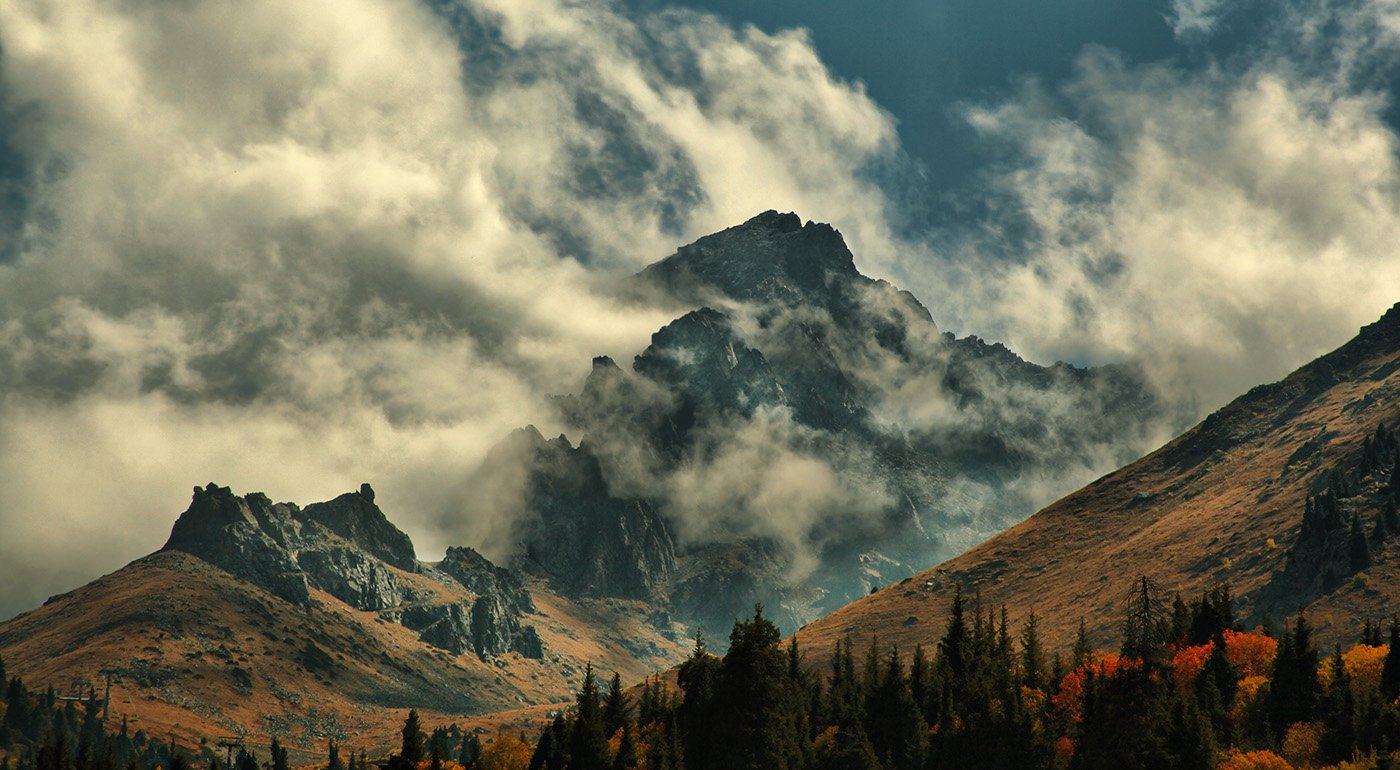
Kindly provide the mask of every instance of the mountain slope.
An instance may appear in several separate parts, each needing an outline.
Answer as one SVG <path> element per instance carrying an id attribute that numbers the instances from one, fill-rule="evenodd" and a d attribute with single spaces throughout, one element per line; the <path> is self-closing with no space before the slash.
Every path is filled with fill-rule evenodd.
<path id="1" fill-rule="evenodd" d="M 240 496 L 213 484 L 196 490 L 189 509 L 177 520 L 167 547 L 0 625 L 0 657 L 32 686 L 50 685 L 69 692 L 79 683 L 96 684 L 100 694 L 106 671 L 114 675 L 111 712 L 154 735 L 174 734 L 189 745 L 206 736 L 243 735 L 262 743 L 274 735 L 295 748 L 319 753 L 328 737 L 353 747 L 388 741 L 408 708 L 419 708 L 432 723 L 463 722 L 568 701 L 589 662 L 634 681 L 681 658 L 689 642 L 672 628 L 659 629 L 645 603 L 619 600 L 570 600 L 553 593 L 543 583 L 494 566 L 470 549 L 450 549 L 446 559 L 433 565 L 414 559 L 412 543 L 377 509 L 370 487 L 303 509 L 255 494 Z"/>
<path id="2" fill-rule="evenodd" d="M 1400 557 L 1394 539 L 1376 530 L 1395 500 L 1393 436 L 1384 452 L 1375 448 L 1378 428 L 1400 419 L 1400 308 L 1399 304 L 1345 346 L 1305 366 L 1278 383 L 1255 388 L 1164 447 L 1058 501 L 997 537 L 931 570 L 889 586 L 802 629 L 798 638 L 820 657 L 846 634 L 911 648 L 938 638 L 955 588 L 991 607 L 1005 605 L 1017 623 L 1033 611 L 1044 618 L 1039 632 L 1055 645 L 1068 645 L 1080 616 L 1099 644 L 1116 644 L 1133 579 L 1146 574 L 1167 594 L 1180 591 L 1190 595 L 1227 580 L 1248 623 L 1305 609 L 1327 641 L 1353 637 L 1363 619 L 1384 619 L 1400 597 Z M 1303 527 L 1304 515 L 1333 484 L 1344 487 L 1332 539 L 1345 538 L 1354 526 L 1368 537 L 1369 567 L 1312 547 Z M 1300 569 L 1310 576 L 1329 573 L 1330 580 L 1298 579 Z"/>

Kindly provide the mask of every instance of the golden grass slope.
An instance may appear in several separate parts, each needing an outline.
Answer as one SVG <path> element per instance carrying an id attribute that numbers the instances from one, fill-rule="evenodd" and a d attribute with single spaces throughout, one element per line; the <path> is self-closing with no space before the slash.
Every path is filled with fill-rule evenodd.
<path id="1" fill-rule="evenodd" d="M 1042 638 L 1055 648 L 1068 647 L 1081 617 L 1097 645 L 1116 645 L 1134 579 L 1147 574 L 1166 592 L 1192 595 L 1223 580 L 1230 582 L 1243 615 L 1250 615 L 1273 571 L 1281 569 L 1300 526 L 1305 499 L 1336 460 L 1354 455 L 1380 421 L 1393 426 L 1400 413 L 1400 313 L 1399 305 L 1345 346 L 1301 368 L 1279 383 L 1255 388 L 1154 453 L 1050 505 L 1021 524 L 946 563 L 855 602 L 802 629 L 797 636 L 815 662 L 825 658 L 837 640 L 848 635 L 864 645 L 874 635 L 882 646 L 895 644 L 907 653 L 915 643 L 931 644 L 941 635 L 955 587 L 984 606 L 1008 608 L 1014 630 L 1031 611 L 1040 615 Z M 1392 554 L 1354 580 L 1306 607 L 1324 642 L 1352 638 L 1363 618 L 1380 619 L 1395 611 L 1400 593 L 1400 559 Z"/>

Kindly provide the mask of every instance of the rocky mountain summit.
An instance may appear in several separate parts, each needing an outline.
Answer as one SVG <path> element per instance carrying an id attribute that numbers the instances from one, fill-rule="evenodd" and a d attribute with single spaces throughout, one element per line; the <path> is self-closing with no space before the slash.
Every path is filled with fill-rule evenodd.
<path id="1" fill-rule="evenodd" d="M 393 525 L 374 502 L 374 492 L 368 483 L 355 492 L 301 509 L 293 503 L 275 503 L 259 492 L 239 497 L 228 488 L 212 484 L 195 488 L 189 508 L 178 518 L 162 551 L 180 551 L 194 555 L 295 605 L 312 606 L 311 589 L 323 591 L 358 610 L 373 611 L 418 633 L 420 640 L 455 654 L 471 651 L 483 658 L 513 650 L 534 658 L 544 655 L 538 635 L 521 617 L 535 609 L 519 575 L 496 566 L 470 548 L 452 548 L 437 566 L 417 561 L 410 537 Z"/>
<path id="2" fill-rule="evenodd" d="M 1169 416 L 1139 375 L 1129 367 L 1042 366 L 1025 361 L 1004 346 L 941 332 L 929 311 L 909 293 L 860 273 L 851 250 L 835 228 L 771 210 L 681 248 L 633 277 L 624 293 L 678 313 L 625 368 L 608 357 L 597 357 L 579 392 L 555 400 L 571 434 L 547 441 L 531 427 L 507 439 L 497 453 L 517 458 L 510 472 L 524 468 L 524 524 L 516 530 L 516 567 L 546 578 L 570 595 L 650 597 L 680 618 L 723 638 L 731 622 L 758 602 L 787 630 L 962 549 L 1031 513 L 1045 488 L 1093 475 L 1132 458 Z"/>

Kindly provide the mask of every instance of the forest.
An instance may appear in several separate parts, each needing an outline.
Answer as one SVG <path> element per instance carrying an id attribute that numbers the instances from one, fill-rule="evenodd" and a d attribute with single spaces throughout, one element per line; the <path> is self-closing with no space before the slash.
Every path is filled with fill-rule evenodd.
<path id="1" fill-rule="evenodd" d="M 316 770 L 627 770 L 846 770 L 1155 769 L 1286 770 L 1290 768 L 1382 769 L 1400 767 L 1400 619 L 1384 627 L 1368 622 L 1349 649 L 1319 650 L 1306 617 L 1298 616 L 1283 628 L 1240 629 L 1228 586 L 1215 587 L 1193 600 L 1160 601 L 1150 580 L 1142 578 L 1127 606 L 1119 649 L 1094 650 L 1082 628 L 1072 650 L 1049 652 L 1041 642 L 1034 613 L 1013 628 L 1007 616 L 956 595 L 940 637 L 906 652 L 870 640 L 859 655 L 849 638 L 837 644 L 826 667 L 812 668 L 794 640 L 786 643 L 759 607 L 751 619 L 735 622 L 725 655 L 711 654 L 701 637 L 673 681 L 656 677 L 629 691 L 616 675 L 603 687 L 590 666 L 572 707 L 561 712 L 535 736 L 504 733 L 486 741 L 453 725 L 428 730 L 411 711 L 397 740 L 398 751 L 376 759 L 330 744 Z M 264 764 L 247 748 L 230 760 L 207 745 L 192 750 L 104 724 L 100 700 L 59 702 L 52 691 L 32 692 L 16 677 L 7 682 L 0 729 L 0 770 L 290 770 L 286 749 L 273 739 Z"/>

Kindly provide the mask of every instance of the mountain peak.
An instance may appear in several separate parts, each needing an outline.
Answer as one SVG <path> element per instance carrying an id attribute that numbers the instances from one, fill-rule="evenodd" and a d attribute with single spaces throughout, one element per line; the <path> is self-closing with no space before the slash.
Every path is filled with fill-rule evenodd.
<path id="1" fill-rule="evenodd" d="M 638 280 L 686 302 L 701 304 L 715 295 L 742 302 L 774 302 L 791 305 L 813 302 L 826 306 L 843 281 L 866 280 L 854 266 L 854 258 L 839 232 L 830 225 L 811 222 L 804 224 L 796 214 L 769 210 L 740 224 L 681 247 L 677 252 L 638 273 Z"/>

